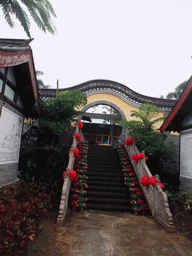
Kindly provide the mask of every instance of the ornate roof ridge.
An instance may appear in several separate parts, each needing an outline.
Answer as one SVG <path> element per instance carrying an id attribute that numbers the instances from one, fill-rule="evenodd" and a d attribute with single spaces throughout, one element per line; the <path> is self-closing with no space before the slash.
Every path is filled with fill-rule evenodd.
<path id="1" fill-rule="evenodd" d="M 101 80 L 97 79 L 99 80 L 92 80 L 70 87 L 62 89 L 59 89 L 60 92 L 68 90 L 79 90 L 84 92 L 88 95 L 99 93 L 108 93 L 113 94 L 119 97 L 125 101 L 133 105 L 138 107 L 143 103 L 148 103 L 152 104 L 157 105 L 160 109 L 169 111 L 172 109 L 176 102 L 175 100 L 165 99 L 152 97 L 143 95 L 136 92 L 132 90 L 128 87 L 120 83 L 109 80 Z M 44 97 L 53 97 L 56 93 L 56 89 L 42 89 L 40 94 Z"/>
<path id="2" fill-rule="evenodd" d="M 31 49 L 31 46 L 30 48 L 29 43 L 34 39 L 4 39 L 0 38 L 0 50 L 5 51 L 23 51 Z"/>

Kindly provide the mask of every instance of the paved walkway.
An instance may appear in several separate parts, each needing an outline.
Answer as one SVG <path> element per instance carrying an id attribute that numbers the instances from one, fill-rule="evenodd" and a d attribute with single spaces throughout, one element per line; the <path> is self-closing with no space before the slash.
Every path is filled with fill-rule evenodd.
<path id="1" fill-rule="evenodd" d="M 192 243 L 187 239 L 178 233 L 169 233 L 163 228 L 151 217 L 137 216 L 127 213 L 117 213 L 97 211 L 86 211 L 81 214 L 80 213 L 70 212 L 66 219 L 63 227 L 57 227 L 57 230 L 55 238 L 55 245 L 59 254 L 65 256 L 178 256 L 176 255 L 184 256 L 188 256 L 192 255 Z"/>

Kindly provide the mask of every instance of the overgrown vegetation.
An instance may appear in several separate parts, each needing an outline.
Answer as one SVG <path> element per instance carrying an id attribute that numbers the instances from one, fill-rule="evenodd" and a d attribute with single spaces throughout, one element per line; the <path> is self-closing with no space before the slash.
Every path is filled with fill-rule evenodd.
<path id="1" fill-rule="evenodd" d="M 179 190 L 174 186 L 172 186 L 168 183 L 164 183 L 165 187 L 165 191 L 168 197 L 169 202 L 170 210 L 173 215 L 174 224 L 179 232 L 183 235 L 190 239 L 192 242 L 192 197 L 187 192 L 183 190 Z"/>
<path id="2" fill-rule="evenodd" d="M 136 139 L 136 143 L 138 148 L 140 152 L 144 150 L 146 155 L 149 159 L 147 162 L 148 167 L 153 175 L 158 174 L 163 181 L 167 181 L 167 177 L 169 180 L 169 182 L 178 183 L 178 175 L 168 177 L 169 175 L 168 170 L 170 166 L 169 163 L 174 164 L 175 160 L 174 161 L 175 151 L 175 147 L 173 142 L 167 138 L 166 134 L 161 134 L 155 129 L 154 124 L 165 119 L 163 118 L 157 118 L 159 111 L 156 105 L 145 103 L 140 107 L 138 112 L 133 110 L 131 116 L 138 118 L 140 120 L 124 121 L 120 121 L 121 125 L 128 129 L 131 136 Z"/>
<path id="3" fill-rule="evenodd" d="M 43 133 L 49 135 L 60 135 L 64 132 L 68 130 L 71 125 L 71 122 L 76 121 L 78 116 L 81 114 L 80 108 L 85 105 L 86 105 L 87 101 L 87 97 L 85 93 L 83 93 L 80 91 L 66 91 L 58 94 L 59 95 L 55 98 L 49 98 L 45 100 L 41 100 L 41 105 L 42 115 L 40 119 L 39 120 L 39 126 L 41 133 Z"/>
<path id="4" fill-rule="evenodd" d="M 20 158 L 20 178 L 23 180 L 27 180 L 46 181 L 44 180 L 55 181 L 62 177 L 62 173 L 64 170 L 68 160 L 68 155 L 67 157 L 68 150 L 71 145 L 71 135 L 73 131 L 71 127 L 71 122 L 76 121 L 78 117 L 81 113 L 80 109 L 87 103 L 87 98 L 86 94 L 79 91 L 67 91 L 58 94 L 56 98 L 49 98 L 45 100 L 40 100 L 41 116 L 38 120 L 36 120 L 29 124 L 28 131 L 23 135 L 22 140 Z"/>
<path id="5" fill-rule="evenodd" d="M 21 181 L 17 188 L 11 187 L 5 188 L 0 191 L 0 230 L 2 230 L 1 236 L 0 251 L 4 255 L 25 255 L 28 242 L 33 240 L 40 231 L 41 227 L 40 222 L 43 216 L 48 216 L 48 211 L 58 212 L 62 186 L 63 182 L 62 177 L 62 172 L 66 169 L 68 161 L 68 151 L 72 141 L 71 135 L 73 131 L 71 128 L 71 122 L 77 120 L 81 107 L 85 105 L 87 101 L 86 94 L 78 91 L 67 91 L 57 95 L 57 98 L 51 99 L 41 100 L 41 117 L 37 120 L 30 121 L 26 131 L 22 137 L 21 149 L 19 167 L 19 176 Z"/>
<path id="6" fill-rule="evenodd" d="M 39 183 L 31 182 L 21 182 L 15 186 L 4 187 L 0 189 L 0 255 L 26 255 L 27 246 L 28 242 L 34 240 L 39 233 L 42 229 L 41 221 L 42 221 L 44 217 L 48 217 L 52 211 L 58 211 L 60 194 L 62 182 L 47 183 L 43 184 L 38 182 Z"/>

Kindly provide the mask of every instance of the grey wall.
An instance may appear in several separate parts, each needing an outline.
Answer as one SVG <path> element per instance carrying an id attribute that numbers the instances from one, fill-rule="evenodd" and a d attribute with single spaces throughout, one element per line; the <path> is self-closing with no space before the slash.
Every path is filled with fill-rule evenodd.
<path id="1" fill-rule="evenodd" d="M 0 187 L 5 184 L 13 182 L 17 180 L 18 170 L 18 163 L 14 163 L 10 164 L 0 165 Z"/>

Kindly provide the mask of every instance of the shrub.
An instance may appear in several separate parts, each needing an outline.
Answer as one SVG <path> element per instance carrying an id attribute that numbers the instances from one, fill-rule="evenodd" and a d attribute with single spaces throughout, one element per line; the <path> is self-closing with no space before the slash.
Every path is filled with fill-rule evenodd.
<path id="1" fill-rule="evenodd" d="M 19 177 L 23 180 L 28 180 L 35 179 L 36 181 L 49 180 L 53 181 L 59 179 L 62 175 L 62 173 L 66 166 L 68 159 L 67 155 L 68 149 L 71 145 L 71 135 L 73 131 L 71 127 L 71 122 L 76 120 L 79 114 L 81 113 L 80 108 L 85 105 L 87 101 L 87 97 L 85 93 L 78 91 L 64 91 L 66 92 L 59 93 L 56 98 L 49 98 L 44 100 L 40 100 L 41 112 L 40 118 L 31 124 L 27 132 L 23 135 L 22 139 L 19 168 L 20 172 Z"/>
<path id="2" fill-rule="evenodd" d="M 147 164 L 152 174 L 152 175 L 159 174 L 161 179 L 168 182 L 167 177 L 166 168 L 169 168 L 169 165 L 164 163 L 171 161 L 173 165 L 175 162 L 174 158 L 175 154 L 175 147 L 173 142 L 167 138 L 166 134 L 161 134 L 153 128 L 154 123 L 163 119 L 161 118 L 155 118 L 159 111 L 157 107 L 153 105 L 149 104 L 142 104 L 140 108 L 139 107 L 139 112 L 133 111 L 133 116 L 141 119 L 141 121 L 131 120 L 133 121 L 121 121 L 120 124 L 126 126 L 124 127 L 128 129 L 131 136 L 136 139 L 136 143 L 138 148 L 140 152 L 144 150 L 146 155 L 149 159 L 147 162 Z M 169 176 L 168 179 L 173 180 Z M 178 180 L 176 177 L 176 181 L 178 184 Z"/>

